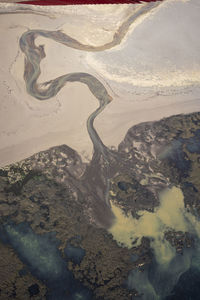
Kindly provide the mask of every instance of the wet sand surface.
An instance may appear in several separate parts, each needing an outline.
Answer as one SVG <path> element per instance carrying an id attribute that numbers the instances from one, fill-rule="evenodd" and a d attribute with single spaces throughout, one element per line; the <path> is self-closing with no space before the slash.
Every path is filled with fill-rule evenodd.
<path id="1" fill-rule="evenodd" d="M 108 53 L 123 52 L 123 48 L 134 34 L 151 14 L 145 13 L 151 6 L 138 5 L 136 9 L 131 6 L 116 7 L 111 13 L 111 7 L 106 11 L 109 16 L 117 17 L 120 21 L 116 28 L 109 20 L 105 21 L 103 7 L 101 14 L 97 15 L 98 30 L 88 31 L 88 35 L 78 35 L 75 30 L 76 24 L 70 19 L 75 15 L 79 15 L 82 26 L 88 21 L 88 30 L 92 30 L 91 24 L 85 17 L 81 16 L 80 10 L 73 11 L 70 7 L 68 15 L 70 22 L 67 26 L 64 22 L 64 17 L 66 10 L 61 9 L 63 16 L 62 22 L 49 12 L 47 18 L 34 15 L 35 24 L 33 28 L 37 28 L 43 18 L 43 36 L 39 36 L 35 39 L 36 51 L 44 52 L 46 56 L 40 62 L 41 73 L 38 79 L 38 88 L 44 95 L 50 86 L 43 84 L 47 81 L 54 83 L 52 78 L 59 77 L 58 82 L 62 81 L 67 71 L 74 73 L 86 73 L 96 78 L 104 87 L 113 100 L 101 113 L 94 122 L 97 131 L 103 143 L 109 147 L 113 146 L 117 147 L 130 126 L 146 120 L 154 120 L 181 112 L 185 113 L 199 110 L 198 97 L 198 89 L 194 89 L 190 92 L 182 90 L 176 94 L 163 95 L 156 92 L 145 93 L 144 91 L 130 95 L 135 89 L 108 79 L 106 74 L 105 79 L 102 73 L 87 57 L 88 53 L 96 51 Z M 19 39 L 27 28 L 20 27 L 13 29 L 7 39 L 3 40 L 2 44 L 15 39 L 16 45 L 9 50 L 5 49 L 8 60 L 12 58 L 11 72 L 8 76 L 2 73 L 2 77 L 9 78 L 2 86 L 3 94 L 11 93 L 9 101 L 3 100 L 6 113 L 2 113 L 1 124 L 2 131 L 1 156 L 1 164 L 4 165 L 9 162 L 16 161 L 36 152 L 57 144 L 65 143 L 78 150 L 84 160 L 91 159 L 93 147 L 87 132 L 86 125 L 88 116 L 98 108 L 96 98 L 87 88 L 76 82 L 67 84 L 57 95 L 45 102 L 40 104 L 26 93 L 23 77 L 24 67 L 24 56 L 18 49 Z M 100 38 L 95 43 L 95 34 L 101 29 L 103 20 L 109 30 L 98 33 Z M 20 14 L 15 14 L 12 23 L 19 22 L 21 18 Z M 15 104 L 15 108 L 8 104 L 12 102 L 14 93 L 17 100 Z M 159 14 L 159 6 L 151 11 L 153 15 Z M 24 20 L 23 24 L 28 24 L 29 16 L 23 15 Z M 95 8 L 88 8 L 88 14 L 95 13 Z M 55 31 L 55 27 L 67 30 L 67 34 L 63 31 Z M 9 126 L 4 120 L 5 116 L 11 120 Z M 77 113 L 77 121 L 73 122 L 73 114 Z M 5 18 L 2 14 L 1 22 L 6 24 Z M 169 5 L 160 4 L 167 10 Z M 54 17 L 55 21 L 49 21 L 49 17 Z M 61 56 L 56 55 L 57 51 L 61 51 Z M 45 30 L 50 27 L 52 32 Z M 72 32 L 72 37 L 70 37 L 70 27 Z M 78 49 L 74 51 L 71 46 Z M 13 58 L 15 50 L 17 55 Z M 67 100 L 74 98 L 73 102 Z M 38 12 L 42 13 L 41 7 Z M 43 43 L 44 49 L 40 48 Z M 123 18 L 120 20 L 120 13 Z M 73 65 L 71 62 L 74 56 Z M 110 50 L 102 51 L 109 48 Z"/>

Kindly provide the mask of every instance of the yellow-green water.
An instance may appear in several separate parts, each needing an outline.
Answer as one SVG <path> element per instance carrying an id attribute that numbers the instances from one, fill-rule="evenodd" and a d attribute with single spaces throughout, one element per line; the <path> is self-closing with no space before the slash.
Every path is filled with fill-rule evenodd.
<path id="1" fill-rule="evenodd" d="M 175 250 L 165 238 L 164 240 L 164 232 L 170 229 L 177 231 L 184 231 L 200 232 L 199 223 L 192 214 L 187 212 L 184 206 L 184 197 L 180 188 L 176 187 L 172 187 L 171 189 L 167 189 L 160 194 L 160 205 L 153 213 L 146 211 L 139 211 L 140 219 L 134 219 L 130 213 L 127 217 L 121 209 L 112 203 L 111 204 L 112 211 L 115 216 L 115 221 L 109 230 L 113 237 L 119 244 L 123 244 L 130 249 L 132 246 L 132 241 L 137 239 L 137 245 L 139 245 L 142 237 L 149 237 L 151 240 L 151 245 L 153 249 L 158 263 L 162 264 L 163 266 L 167 265 L 171 261 L 175 254 Z"/>

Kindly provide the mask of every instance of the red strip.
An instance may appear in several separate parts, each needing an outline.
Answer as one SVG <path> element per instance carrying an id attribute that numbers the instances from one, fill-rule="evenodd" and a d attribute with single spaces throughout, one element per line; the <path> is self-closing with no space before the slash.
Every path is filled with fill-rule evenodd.
<path id="1" fill-rule="evenodd" d="M 34 0 L 30 1 L 27 1 L 17 2 L 22 4 L 39 5 L 72 5 L 89 4 L 121 4 L 130 3 L 134 4 L 144 2 L 150 2 L 163 1 L 161 0 Z"/>

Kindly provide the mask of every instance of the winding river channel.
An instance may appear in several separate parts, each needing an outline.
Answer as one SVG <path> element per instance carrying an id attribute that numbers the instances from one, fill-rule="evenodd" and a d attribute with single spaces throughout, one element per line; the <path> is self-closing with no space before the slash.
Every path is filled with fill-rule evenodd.
<path id="1" fill-rule="evenodd" d="M 106 153 L 108 150 L 101 140 L 93 125 L 95 119 L 112 100 L 112 98 L 102 83 L 96 78 L 94 76 L 87 73 L 70 73 L 39 85 L 37 81 L 41 73 L 40 66 L 40 62 L 46 55 L 44 50 L 44 46 L 35 46 L 35 39 L 39 36 L 54 40 L 54 41 L 75 49 L 86 51 L 94 52 L 107 50 L 119 45 L 127 33 L 132 23 L 137 20 L 140 16 L 145 14 L 160 4 L 159 2 L 155 3 L 148 3 L 137 10 L 130 8 L 131 13 L 127 18 L 120 26 L 115 33 L 111 41 L 103 45 L 99 46 L 85 45 L 67 35 L 60 31 L 34 30 L 28 30 L 20 37 L 20 46 L 21 50 L 25 55 L 25 62 L 24 79 L 26 84 L 27 92 L 31 95 L 39 100 L 43 101 L 55 96 L 64 86 L 68 82 L 80 82 L 87 85 L 91 92 L 99 100 L 99 106 L 89 117 L 87 121 L 87 127 L 88 133 L 92 141 L 94 149 L 94 152 L 102 154 L 106 159 Z"/>

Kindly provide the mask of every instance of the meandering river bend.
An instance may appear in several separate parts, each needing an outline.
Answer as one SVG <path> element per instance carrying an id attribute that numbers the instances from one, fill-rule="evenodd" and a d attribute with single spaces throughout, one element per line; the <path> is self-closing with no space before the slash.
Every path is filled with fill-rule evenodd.
<path id="1" fill-rule="evenodd" d="M 142 15 L 159 5 L 159 2 L 156 3 L 149 3 L 142 7 L 136 11 L 134 10 L 120 26 L 115 33 L 111 41 L 103 45 L 99 46 L 85 45 L 66 34 L 60 31 L 34 30 L 28 30 L 20 37 L 20 46 L 21 50 L 25 55 L 25 62 L 24 79 L 26 84 L 27 92 L 34 97 L 43 101 L 55 96 L 64 86 L 68 82 L 80 82 L 87 85 L 91 92 L 99 100 L 99 106 L 89 117 L 87 121 L 87 129 L 93 144 L 94 152 L 99 152 L 106 158 L 106 147 L 101 140 L 93 125 L 95 119 L 111 101 L 112 99 L 104 85 L 96 78 L 94 76 L 87 73 L 70 73 L 39 85 L 37 81 L 41 73 L 40 66 L 40 62 L 46 55 L 44 50 L 44 46 L 35 46 L 35 39 L 40 36 L 53 40 L 56 42 L 61 43 L 69 47 L 80 50 L 93 52 L 102 51 L 113 48 L 120 43 L 127 33 L 132 23 Z"/>

